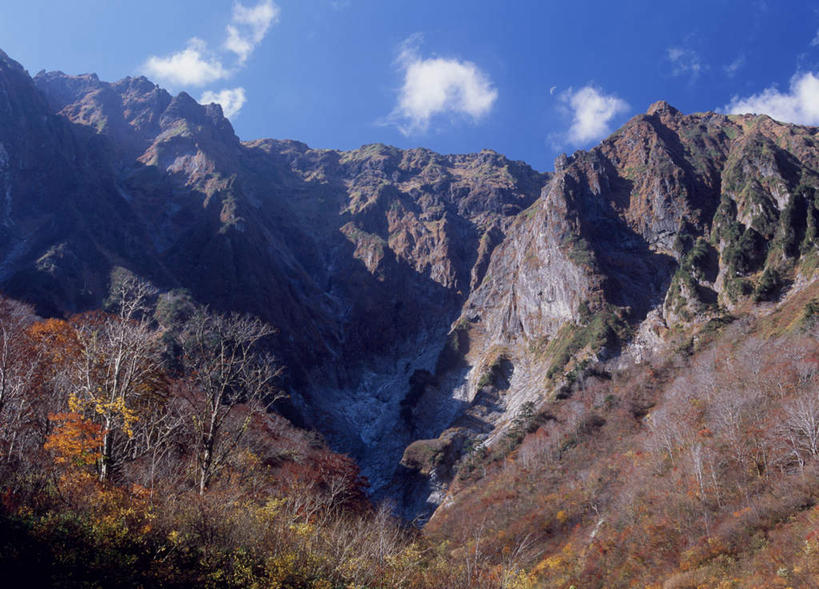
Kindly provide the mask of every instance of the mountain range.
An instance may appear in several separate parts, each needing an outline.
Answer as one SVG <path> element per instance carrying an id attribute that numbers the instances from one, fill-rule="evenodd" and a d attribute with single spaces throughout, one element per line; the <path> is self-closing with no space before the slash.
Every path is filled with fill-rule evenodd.
<path id="1" fill-rule="evenodd" d="M 464 494 L 470 493 L 468 478 L 457 478 L 479 449 L 516 448 L 511 442 L 557 418 L 555 404 L 571 403 L 590 379 L 606 380 L 615 371 L 637 370 L 667 350 L 699 345 L 707 333 L 742 317 L 766 318 L 793 308 L 797 314 L 815 301 L 819 212 L 819 129 L 777 122 L 764 115 L 683 114 L 659 101 L 592 149 L 557 158 L 552 172 L 541 172 L 490 150 L 458 156 L 373 144 L 349 151 L 314 149 L 293 140 L 240 140 L 217 104 L 201 105 L 184 92 L 174 97 L 142 76 L 106 83 L 95 76 L 42 72 L 33 77 L 0 51 L 0 291 L 33 305 L 41 316 L 59 316 L 104 306 L 112 273 L 120 268 L 217 309 L 253 313 L 276 327 L 275 352 L 287 369 L 282 379 L 290 399 L 277 410 L 302 427 L 318 430 L 334 448 L 356 458 L 376 498 L 392 497 L 403 516 L 444 522 Z M 633 405 L 630 419 L 640 425 L 658 400 Z"/>

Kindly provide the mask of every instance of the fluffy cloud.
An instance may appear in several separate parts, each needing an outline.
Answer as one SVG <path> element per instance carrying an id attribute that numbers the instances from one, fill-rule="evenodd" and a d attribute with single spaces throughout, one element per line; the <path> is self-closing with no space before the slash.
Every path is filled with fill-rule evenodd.
<path id="1" fill-rule="evenodd" d="M 199 101 L 202 104 L 218 103 L 222 108 L 223 114 L 228 118 L 232 118 L 239 113 L 246 101 L 245 89 L 241 87 L 230 89 L 223 89 L 217 92 L 211 91 L 207 91 L 203 93 Z"/>
<path id="2" fill-rule="evenodd" d="M 166 57 L 151 56 L 146 62 L 143 68 L 148 75 L 154 78 L 177 85 L 189 86 L 201 86 L 226 77 L 229 73 L 218 59 L 208 54 L 205 42 L 197 38 L 193 38 L 188 41 L 187 47 L 183 50 Z"/>
<path id="3" fill-rule="evenodd" d="M 770 87 L 758 94 L 743 98 L 736 96 L 724 107 L 725 111 L 731 114 L 742 114 L 747 113 L 766 114 L 777 120 L 785 122 L 815 126 L 819 125 L 819 77 L 811 72 L 796 74 L 791 78 L 788 92 L 781 92 L 774 87 Z"/>
<path id="4" fill-rule="evenodd" d="M 810 43 L 810 46 L 814 47 L 819 46 L 819 32 L 818 30 L 816 34 L 813 38 Z"/>
<path id="5" fill-rule="evenodd" d="M 488 114 L 497 98 L 498 94 L 487 75 L 472 62 L 441 58 L 422 59 L 417 52 L 418 37 L 412 37 L 403 47 L 398 62 L 404 73 L 404 82 L 399 94 L 398 103 L 390 118 L 404 135 L 426 131 L 434 116 L 444 114 L 466 116 L 476 121 Z"/>
<path id="6" fill-rule="evenodd" d="M 567 133 L 566 139 L 571 143 L 577 145 L 583 145 L 602 138 L 606 136 L 611 132 L 610 123 L 617 115 L 627 112 L 630 107 L 625 101 L 614 95 L 607 95 L 589 84 L 575 91 L 569 90 L 561 94 L 561 101 L 569 108 L 572 115 L 572 123 Z"/>
<path id="7" fill-rule="evenodd" d="M 209 50 L 207 44 L 199 38 L 193 38 L 189 40 L 185 49 L 164 57 L 156 56 L 149 57 L 142 68 L 147 75 L 161 82 L 176 86 L 203 86 L 229 77 L 245 64 L 249 56 L 264 38 L 270 27 L 278 19 L 279 7 L 270 0 L 262 0 L 255 6 L 247 7 L 238 2 L 234 4 L 230 22 L 226 27 L 226 38 L 222 46 L 221 55 Z M 223 65 L 226 53 L 234 54 L 236 63 L 229 67 Z"/>
<path id="8" fill-rule="evenodd" d="M 264 38 L 273 22 L 278 19 L 279 9 L 271 0 L 266 0 L 253 7 L 248 8 L 239 3 L 234 4 L 231 23 L 226 28 L 227 38 L 224 44 L 225 49 L 236 54 L 241 65 L 244 63 L 255 48 Z"/>
<path id="9" fill-rule="evenodd" d="M 691 49 L 679 47 L 672 47 L 667 50 L 667 59 L 671 62 L 673 76 L 690 76 L 692 80 L 696 79 L 707 67 L 702 61 L 698 53 Z"/>

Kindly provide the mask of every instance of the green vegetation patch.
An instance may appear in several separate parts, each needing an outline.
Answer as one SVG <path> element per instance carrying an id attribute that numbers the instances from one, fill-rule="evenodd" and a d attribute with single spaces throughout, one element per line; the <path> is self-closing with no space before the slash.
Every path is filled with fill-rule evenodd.
<path id="1" fill-rule="evenodd" d="M 687 318 L 689 304 L 694 303 L 695 307 L 694 311 L 699 311 L 703 307 L 709 307 L 716 304 L 716 296 L 710 289 L 702 287 L 698 281 L 703 280 L 712 281 L 716 276 L 716 268 L 712 268 L 712 258 L 716 258 L 716 253 L 712 246 L 704 238 L 699 237 L 693 243 L 687 253 L 683 256 L 680 264 L 672 278 L 667 297 L 667 303 L 670 309 L 677 315 Z"/>
<path id="2" fill-rule="evenodd" d="M 613 348 L 619 343 L 629 338 L 632 332 L 631 327 L 625 319 L 622 310 L 610 305 L 596 313 L 589 314 L 587 320 L 580 324 L 565 323 L 553 340 L 548 344 L 546 352 L 553 359 L 547 374 L 548 379 L 552 379 L 563 373 L 567 365 L 573 360 L 579 365 L 582 361 L 578 356 L 586 349 L 584 356 L 588 357 L 605 349 Z"/>
<path id="3" fill-rule="evenodd" d="M 588 268 L 594 268 L 596 264 L 596 258 L 593 250 L 589 242 L 584 238 L 577 235 L 572 235 L 564 241 L 564 245 L 567 255 L 572 262 L 581 267 Z"/>
<path id="4" fill-rule="evenodd" d="M 761 276 L 754 289 L 753 295 L 756 302 L 767 301 L 773 300 L 779 292 L 783 284 L 783 280 L 778 271 L 768 266 L 764 271 Z"/>
<path id="5" fill-rule="evenodd" d="M 469 352 L 469 336 L 468 331 L 469 322 L 464 318 L 460 318 L 448 336 L 445 344 L 438 358 L 436 365 L 435 373 L 439 375 L 465 365 L 464 356 Z"/>
<path id="6" fill-rule="evenodd" d="M 408 468 L 419 471 L 423 474 L 428 474 L 443 461 L 447 449 L 451 444 L 451 438 L 436 438 L 434 439 L 416 440 L 405 449 L 401 462 L 402 465 Z"/>
<path id="7" fill-rule="evenodd" d="M 500 386 L 506 378 L 511 363 L 507 349 L 502 348 L 498 348 L 491 351 L 487 358 L 478 381 L 478 387 L 481 388 L 489 386 Z"/>
<path id="8" fill-rule="evenodd" d="M 800 328 L 805 331 L 809 330 L 819 322 L 819 298 L 813 298 L 803 308 L 799 322 Z"/>

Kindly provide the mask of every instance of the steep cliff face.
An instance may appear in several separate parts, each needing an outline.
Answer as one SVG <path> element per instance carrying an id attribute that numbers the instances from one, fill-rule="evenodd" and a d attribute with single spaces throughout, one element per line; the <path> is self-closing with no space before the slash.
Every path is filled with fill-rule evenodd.
<path id="1" fill-rule="evenodd" d="M 777 123 L 766 116 L 728 116 L 711 113 L 684 115 L 660 101 L 592 150 L 557 159 L 554 175 L 532 207 L 518 215 L 490 260 L 484 281 L 469 295 L 446 352 L 454 358 L 435 373 L 425 399 L 452 393 L 464 403 L 463 415 L 439 439 L 418 442 L 404 455 L 404 464 L 422 471 L 432 481 L 431 502 L 439 502 L 453 471 L 453 460 L 440 458 L 438 467 L 417 465 L 418 448 L 446 445 L 455 433 L 487 448 L 499 444 L 514 425 L 554 400 L 571 394 L 572 384 L 596 365 L 618 354 L 622 365 L 664 345 L 665 335 L 734 311 L 764 313 L 769 303 L 813 281 L 817 259 L 817 129 Z"/>
<path id="2" fill-rule="evenodd" d="M 692 249 L 702 264 L 713 263 L 698 274 L 702 298 L 731 307 L 738 302 L 737 293 L 725 287 L 734 280 L 748 281 L 742 295 L 757 283 L 755 273 L 774 264 L 787 274 L 804 255 L 810 257 L 813 243 L 805 238 L 815 220 L 805 213 L 816 182 L 814 130 L 779 124 L 766 117 L 730 117 L 710 113 L 686 116 L 661 102 L 634 119 L 597 148 L 556 162 L 557 172 L 538 202 L 516 220 L 515 227 L 490 263 L 489 278 L 472 295 L 466 305 L 467 318 L 474 319 L 480 309 L 485 318 L 480 322 L 493 341 L 552 336 L 564 321 L 577 319 L 583 302 L 593 311 L 605 302 L 626 309 L 636 322 L 665 300 L 673 276 L 675 286 L 682 280 L 676 268 L 690 266 Z M 776 237 L 792 234 L 784 250 Z M 738 261 L 732 248 L 747 250 Z M 668 300 L 664 310 L 673 311 L 673 300 Z M 752 248 L 737 244 L 741 238 Z"/>
<path id="3" fill-rule="evenodd" d="M 639 362 L 642 352 L 662 346 L 668 330 L 704 322 L 736 309 L 762 310 L 777 298 L 812 281 L 817 263 L 819 160 L 817 129 L 780 124 L 764 116 L 684 115 L 661 101 L 593 149 L 557 159 L 554 174 L 543 174 L 491 151 L 456 156 L 370 144 L 354 151 L 316 150 L 294 141 L 240 141 L 217 105 L 200 105 L 184 93 L 174 97 L 142 77 L 107 84 L 93 75 L 39 74 L 32 80 L 19 65 L 0 53 L 0 190 L 3 196 L 0 235 L 0 287 L 10 295 L 35 303 L 43 314 L 61 314 L 101 305 L 112 268 L 123 266 L 167 289 L 186 288 L 200 303 L 258 314 L 279 328 L 276 350 L 288 368 L 289 416 L 322 432 L 333 445 L 358 459 L 377 493 L 400 497 L 409 516 L 432 508 L 443 499 L 465 449 L 496 444 L 526 414 L 571 392 L 572 383 L 602 361 Z"/>

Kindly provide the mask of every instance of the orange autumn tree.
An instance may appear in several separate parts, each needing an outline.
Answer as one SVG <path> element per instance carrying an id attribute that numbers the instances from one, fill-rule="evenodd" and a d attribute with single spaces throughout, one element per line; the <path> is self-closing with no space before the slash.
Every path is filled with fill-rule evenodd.
<path id="1" fill-rule="evenodd" d="M 69 366 L 78 361 L 80 353 L 80 347 L 73 326 L 64 320 L 52 318 L 33 323 L 28 330 L 28 335 L 42 360 L 37 375 L 38 383 L 41 388 L 49 391 L 48 395 L 57 402 L 49 405 L 65 408 L 65 411 L 53 412 L 48 413 L 48 420 L 54 428 L 46 438 L 43 448 L 53 453 L 57 464 L 65 466 L 84 466 L 95 464 L 99 457 L 100 428 L 89 421 L 83 416 L 76 404 L 72 405 L 71 398 L 63 394 L 65 375 Z"/>
<path id="2" fill-rule="evenodd" d="M 74 410 L 49 415 L 49 420 L 55 424 L 55 429 L 47 438 L 44 448 L 54 453 L 57 464 L 79 467 L 93 465 L 101 459 L 100 449 L 102 436 L 102 430 L 100 426 L 84 418 L 81 413 Z"/>
<path id="3" fill-rule="evenodd" d="M 79 343 L 74 329 L 67 321 L 59 319 L 48 319 L 33 324 L 28 331 L 30 337 L 40 349 L 43 356 L 48 362 L 52 369 L 46 378 L 54 379 L 57 371 L 66 364 L 75 360 L 79 353 Z"/>
<path id="4" fill-rule="evenodd" d="M 80 416 L 99 428 L 99 450 L 97 461 L 100 482 L 108 480 L 112 471 L 128 457 L 138 455 L 139 451 L 134 448 L 135 430 L 150 415 L 160 410 L 168 388 L 161 363 L 160 331 L 150 322 L 148 301 L 155 291 L 149 284 L 132 276 L 125 276 L 114 282 L 110 299 L 117 313 L 92 312 L 72 317 L 69 321 L 49 320 L 32 327 L 32 336 L 40 342 L 52 364 L 50 377 L 53 388 L 63 395 L 70 410 L 59 418 L 63 426 L 60 435 L 77 442 L 80 430 Z"/>

